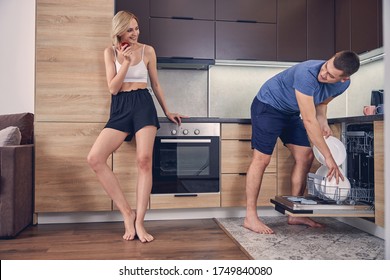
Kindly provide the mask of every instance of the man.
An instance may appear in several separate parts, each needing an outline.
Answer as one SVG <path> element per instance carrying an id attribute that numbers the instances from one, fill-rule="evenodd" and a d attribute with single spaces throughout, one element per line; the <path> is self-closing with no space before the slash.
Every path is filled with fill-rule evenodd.
<path id="1" fill-rule="evenodd" d="M 257 233 L 270 234 L 274 232 L 258 218 L 256 204 L 259 193 L 264 172 L 269 163 L 278 137 L 291 152 L 295 161 L 291 175 L 291 195 L 296 196 L 303 195 L 306 185 L 306 178 L 314 157 L 309 140 L 317 147 L 324 157 L 329 171 L 327 175 L 328 179 L 335 177 L 337 183 L 344 179 L 323 137 L 329 137 L 332 133 L 327 121 L 327 104 L 333 99 L 344 92 L 350 86 L 350 76 L 358 70 L 360 65 L 359 58 L 353 51 L 340 51 L 327 61 L 311 60 L 300 63 L 287 69 L 268 80 L 260 89 L 251 106 L 252 138 L 253 157 L 247 173 L 246 190 L 247 202 L 246 215 L 243 226 Z M 301 224 L 313 227 L 322 227 L 322 225 L 306 217 L 294 217 L 288 216 L 288 224 Z"/>

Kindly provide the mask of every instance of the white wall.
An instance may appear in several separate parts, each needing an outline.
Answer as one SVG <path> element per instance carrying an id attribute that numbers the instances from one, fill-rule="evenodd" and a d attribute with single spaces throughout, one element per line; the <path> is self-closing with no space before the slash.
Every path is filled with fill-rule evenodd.
<path id="1" fill-rule="evenodd" d="M 36 4 L 35 0 L 0 0 L 0 33 L 1 37 L 0 52 L 0 114 L 7 114 L 25 112 L 34 112 L 35 69 L 35 10 Z"/>
<path id="2" fill-rule="evenodd" d="M 390 260 L 390 173 L 385 171 L 385 237 L 385 259 Z M 385 111 L 388 112 L 384 115 L 385 119 L 385 148 L 385 170 L 389 170 L 390 164 L 390 153 L 387 151 L 390 151 L 390 113 L 390 103 L 385 95 L 384 99 L 388 100 L 385 103 Z M 390 54 L 390 1 L 383 1 L 384 8 L 383 9 L 384 36 L 384 50 L 385 54 Z M 385 92 L 390 93 L 390 57 L 385 55 L 385 76 L 388 77 L 385 81 Z"/>

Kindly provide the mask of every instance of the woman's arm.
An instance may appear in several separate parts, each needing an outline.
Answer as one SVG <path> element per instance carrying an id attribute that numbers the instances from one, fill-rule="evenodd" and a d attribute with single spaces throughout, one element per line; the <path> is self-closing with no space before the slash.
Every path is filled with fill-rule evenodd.
<path id="1" fill-rule="evenodd" d="M 130 62 L 125 56 L 125 58 L 120 69 L 118 73 L 116 72 L 114 51 L 112 47 L 109 47 L 104 50 L 104 57 L 106 73 L 106 77 L 109 90 L 111 94 L 115 95 L 119 92 L 121 88 L 128 69 Z M 121 51 L 123 51 L 125 47 L 122 47 Z"/>

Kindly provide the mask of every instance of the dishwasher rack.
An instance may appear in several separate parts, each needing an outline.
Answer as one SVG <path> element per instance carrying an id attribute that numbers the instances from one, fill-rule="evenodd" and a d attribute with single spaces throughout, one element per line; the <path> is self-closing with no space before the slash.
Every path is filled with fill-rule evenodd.
<path id="1" fill-rule="evenodd" d="M 326 186 L 327 178 L 309 172 L 307 179 L 307 190 L 309 195 L 316 197 L 330 203 L 334 202 L 337 204 L 355 205 L 356 204 L 361 203 L 374 204 L 374 188 L 371 186 L 365 186 L 355 187 L 351 184 L 351 188 L 343 188 L 336 186 Z"/>
<path id="2" fill-rule="evenodd" d="M 346 146 L 347 152 L 354 154 L 367 154 L 367 156 L 372 157 L 374 153 L 373 148 L 374 144 L 373 146 L 374 137 L 373 132 L 359 131 L 348 131 L 347 133 L 346 131 L 347 141 Z"/>

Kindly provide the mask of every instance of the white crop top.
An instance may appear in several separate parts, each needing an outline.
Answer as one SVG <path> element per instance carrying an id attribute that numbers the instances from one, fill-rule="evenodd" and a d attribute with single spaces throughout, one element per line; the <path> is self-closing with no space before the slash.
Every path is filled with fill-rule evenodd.
<path id="1" fill-rule="evenodd" d="M 140 82 L 147 83 L 148 72 L 145 64 L 143 60 L 144 56 L 144 53 L 145 45 L 143 45 L 142 54 L 140 62 L 137 64 L 129 67 L 125 77 L 124 82 Z M 114 48 L 115 58 L 115 64 L 117 73 L 118 73 L 122 65 L 118 62 L 115 48 L 113 47 Z"/>

